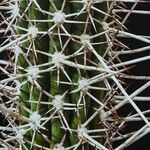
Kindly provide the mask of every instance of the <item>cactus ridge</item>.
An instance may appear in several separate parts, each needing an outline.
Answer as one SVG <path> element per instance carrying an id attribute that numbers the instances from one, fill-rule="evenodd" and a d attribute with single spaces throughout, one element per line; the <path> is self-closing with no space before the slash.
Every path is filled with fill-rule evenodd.
<path id="1" fill-rule="evenodd" d="M 3 0 L 0 5 L 0 9 L 8 13 L 1 13 L 1 17 L 0 34 L 3 35 L 4 41 L 0 46 L 0 51 L 1 55 L 9 55 L 0 59 L 0 69 L 5 78 L 0 81 L 1 96 L 0 111 L 6 120 L 8 126 L 0 125 L 0 130 L 1 134 L 0 141 L 2 148 L 14 150 L 28 150 L 30 149 L 37 150 L 41 149 L 46 150 L 78 150 L 83 149 L 87 150 L 91 149 L 106 150 L 113 149 L 120 150 L 125 148 L 149 133 L 150 122 L 147 116 L 149 109 L 143 110 L 138 106 L 137 101 L 149 101 L 148 97 L 144 96 L 139 96 L 143 91 L 148 89 L 150 85 L 150 80 L 149 76 L 145 76 L 129 75 L 128 72 L 132 66 L 142 62 L 146 62 L 150 60 L 150 55 L 137 58 L 125 61 L 122 61 L 120 57 L 127 54 L 141 53 L 149 50 L 150 41 L 147 37 L 131 33 L 126 29 L 125 24 L 131 13 L 145 14 L 149 16 L 149 11 L 135 10 L 136 4 L 142 2 L 137 0 L 53 0 L 46 1 L 38 0 Z M 147 82 L 131 93 L 127 91 L 128 85 L 123 81 L 127 78 L 134 80 L 142 80 Z M 144 46 L 137 49 L 131 49 L 121 41 L 124 38 L 138 40 L 142 42 Z M 132 132 L 124 133 L 125 128 L 128 122 L 141 121 L 145 124 L 140 128 Z M 127 105 L 131 105 L 133 112 L 129 112 L 126 116 L 122 116 L 117 112 Z M 132 11 L 128 10 L 125 6 L 126 2 L 130 2 L 133 4 Z M 124 19 L 119 18 L 118 12 L 127 13 Z M 121 144 L 114 148 L 113 143 L 118 140 Z"/>

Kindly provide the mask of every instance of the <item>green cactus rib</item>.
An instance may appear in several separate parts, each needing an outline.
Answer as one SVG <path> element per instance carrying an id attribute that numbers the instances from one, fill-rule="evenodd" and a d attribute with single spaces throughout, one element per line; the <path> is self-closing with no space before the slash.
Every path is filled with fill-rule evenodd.
<path id="1" fill-rule="evenodd" d="M 72 112 L 71 124 L 71 128 L 76 130 L 86 121 L 88 112 L 89 98 L 88 98 L 83 89 L 83 91 L 76 93 L 71 94 L 71 101 L 72 103 L 76 103 L 77 105 L 77 107 L 79 107 L 78 105 L 81 104 L 85 106 L 84 107 L 79 109 L 77 112 Z M 87 33 L 85 32 L 90 32 L 90 28 L 87 22 L 87 13 L 80 15 L 76 18 L 73 18 L 72 16 L 72 20 L 74 20 L 78 22 L 85 22 L 79 25 L 77 23 L 71 25 L 71 34 L 81 36 L 85 34 Z M 71 77 L 73 82 L 78 83 L 81 79 L 81 83 L 84 78 L 88 78 L 88 74 L 86 71 L 78 69 L 72 69 L 72 70 L 73 73 Z M 70 6 L 73 14 L 74 13 L 79 13 L 79 11 L 83 8 L 83 4 L 77 3 L 71 3 Z M 74 134 L 70 134 L 70 139 L 71 145 L 73 145 L 78 144 L 79 140 L 78 134 L 76 133 L 72 133 Z M 71 42 L 70 47 L 71 51 L 74 52 L 81 48 L 81 44 L 79 44 L 75 42 Z M 83 60 L 82 56 L 74 60 L 75 61 L 78 63 L 85 63 L 83 62 L 87 60 Z M 84 146 L 82 146 L 79 148 L 77 149 L 82 149 L 83 147 L 88 150 L 88 144 L 84 144 Z M 80 100 L 80 103 L 79 102 Z M 85 103 L 87 104 L 84 104 Z"/>
<path id="2" fill-rule="evenodd" d="M 63 106 L 61 110 L 56 111 L 55 117 L 56 116 L 60 118 L 53 118 L 51 122 L 51 143 L 50 148 L 54 148 L 58 143 L 60 143 L 64 136 L 65 136 L 68 134 L 62 127 L 68 125 L 69 123 L 69 111 L 65 112 L 63 109 Z M 59 83 L 59 81 L 66 81 L 68 80 L 63 73 L 64 73 L 63 69 L 64 70 L 67 72 L 68 68 L 60 64 L 61 65 L 56 66 L 56 69 L 50 73 L 50 92 L 54 97 L 60 95 L 62 96 L 65 92 L 66 93 L 64 98 L 62 99 L 64 104 L 65 103 L 70 102 L 70 96 L 66 92 L 68 91 L 68 87 Z M 57 53 L 61 53 L 63 48 L 63 46 L 66 42 L 67 44 L 67 39 L 65 36 L 59 35 L 49 35 L 49 53 L 57 56 Z M 63 14 L 69 13 L 70 9 L 67 1 L 59 0 L 61 1 L 54 1 L 50 4 L 49 11 L 50 12 L 54 14 L 60 12 Z M 62 25 L 69 30 L 70 30 L 70 25 L 67 25 L 62 22 L 61 22 L 57 24 L 54 22 L 50 22 L 49 25 L 49 29 L 50 29 L 55 25 L 54 29 L 51 31 L 61 34 L 62 31 L 61 26 Z M 69 50 L 69 49 L 67 46 L 64 50 L 64 54 L 67 55 Z M 53 20 L 55 16 L 51 16 L 49 15 L 48 19 Z M 65 144 L 63 145 L 68 145 L 68 138 L 66 137 Z M 52 57 L 50 60 L 51 61 L 52 61 L 56 58 Z M 53 100 L 51 101 L 50 99 L 51 103 Z M 62 115 L 63 113 L 63 117 Z M 63 118 L 64 116 L 64 120 Z M 66 120 L 66 124 L 65 122 Z"/>
<path id="3" fill-rule="evenodd" d="M 44 114 L 48 109 L 49 108 L 41 105 L 40 108 L 36 103 L 32 103 L 32 101 L 37 101 L 41 100 L 44 101 L 49 98 L 48 97 L 44 95 L 40 95 L 42 94 L 41 91 L 39 91 L 33 83 L 28 83 L 27 81 L 27 83 L 23 85 L 21 90 L 23 91 L 21 95 L 20 96 L 22 102 L 22 99 L 25 103 L 25 106 L 33 112 L 36 111 L 40 113 L 40 115 L 44 115 Z M 29 21 L 24 21 L 24 19 L 21 19 L 18 24 L 20 27 L 27 28 L 30 26 L 34 26 L 34 25 L 31 20 L 37 19 L 38 20 L 46 19 L 47 17 L 48 16 L 36 10 L 36 6 L 33 2 L 30 7 L 29 7 L 27 11 L 24 15 L 28 14 L 26 20 L 28 20 Z M 35 40 L 34 38 L 33 41 L 29 41 L 22 45 L 25 49 L 26 48 L 32 44 L 36 45 L 31 47 L 40 50 L 44 52 L 48 52 L 49 42 L 47 34 L 46 36 L 42 37 L 38 36 Z M 35 53 L 34 49 L 32 49 L 30 53 L 29 51 L 29 60 L 31 64 L 31 66 L 33 65 L 46 63 L 48 60 L 48 58 L 39 54 Z M 33 141 L 34 139 L 33 143 L 46 145 L 47 144 L 44 139 L 43 141 L 43 135 L 42 137 L 41 133 L 36 132 L 34 137 L 31 136 L 35 133 L 31 133 L 31 135 L 28 134 L 26 138 L 30 141 L 30 139 L 34 138 Z M 49 77 L 48 73 L 46 73 L 44 74 L 45 78 L 39 79 L 37 81 L 43 89 L 47 91 L 49 90 L 49 86 L 47 83 L 49 79 Z M 48 27 L 48 24 L 42 23 L 37 23 L 36 25 L 37 29 L 41 31 L 45 31 Z M 48 8 L 49 2 L 42 2 L 41 0 L 37 0 L 38 4 L 43 10 L 48 10 Z M 28 5 L 29 2 L 25 1 L 22 1 L 20 2 L 21 12 L 22 10 L 21 14 L 23 14 Z M 29 115 L 27 112 L 22 112 L 21 110 L 21 115 L 26 116 L 25 114 L 27 114 L 28 116 L 26 117 L 29 117 Z M 27 104 L 25 101 L 28 100 L 29 98 L 31 102 Z M 22 66 L 27 65 L 27 61 L 26 63 L 25 61 L 23 65 L 21 61 Z M 33 148 L 38 150 L 38 148 L 35 147 Z M 33 145 L 29 147 L 31 148 Z M 20 58 L 21 60 L 23 59 L 21 58 Z M 20 61 L 17 62 L 20 63 Z M 38 98 L 41 97 L 41 99 Z M 46 131 L 49 132 L 49 130 Z M 47 136 L 49 136 L 48 133 Z"/>
<path id="4" fill-rule="evenodd" d="M 105 44 L 99 44 L 94 46 L 95 49 L 100 56 L 103 56 L 106 51 L 107 51 L 106 40 L 105 35 L 103 35 L 98 37 L 94 39 L 93 38 L 93 42 L 105 42 Z M 106 92 L 102 90 L 91 90 L 91 95 L 94 95 L 95 98 L 102 102 L 104 101 L 105 96 Z M 99 118 L 99 116 L 97 116 L 89 125 L 90 128 L 95 129 L 101 128 L 103 125 L 102 119 L 101 121 Z M 103 4 L 96 4 L 96 8 L 102 11 L 106 12 L 108 11 L 106 5 L 108 5 L 104 2 Z M 104 20 L 106 16 L 94 10 L 93 12 L 93 16 L 97 16 L 97 19 L 102 21 Z M 104 30 L 102 26 L 103 25 L 97 24 L 99 23 L 95 22 L 95 27 L 97 31 L 97 33 L 103 32 Z M 100 82 L 94 84 L 94 86 L 99 87 L 106 88 L 105 83 L 104 85 L 104 81 L 100 81 Z M 91 101 L 91 105 L 93 108 L 97 108 L 98 110 L 97 103 L 95 101 Z M 97 75 L 97 73 L 91 72 L 90 72 L 89 76 L 93 76 Z M 95 60 L 94 62 L 96 63 L 95 57 L 92 53 L 91 56 L 91 60 Z M 97 139 L 100 143 L 104 142 L 102 141 L 104 140 L 100 138 L 98 139 Z M 94 113 L 94 111 L 92 108 L 91 111 L 89 113 L 90 115 Z M 96 32 L 95 31 L 92 27 L 92 32 Z M 106 60 L 108 59 L 106 58 L 105 58 Z"/>

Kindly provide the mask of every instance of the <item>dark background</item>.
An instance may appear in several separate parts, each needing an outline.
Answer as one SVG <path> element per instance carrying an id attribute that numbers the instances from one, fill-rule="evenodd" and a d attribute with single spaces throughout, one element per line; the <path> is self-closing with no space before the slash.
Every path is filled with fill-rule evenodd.
<path id="1" fill-rule="evenodd" d="M 127 21 L 125 25 L 127 27 L 128 31 L 132 33 L 141 35 L 150 36 L 150 15 L 131 14 Z M 145 75 L 150 76 L 150 61 L 146 61 L 144 62 L 138 63 L 135 67 L 129 70 L 129 74 L 136 75 Z M 141 139 L 136 142 L 130 146 L 125 149 L 126 150 L 150 150 L 149 145 L 150 147 L 150 133 L 149 133 Z M 135 90 L 142 85 L 148 81 L 129 80 L 125 80 L 126 84 L 128 84 L 127 92 L 130 94 L 131 93 Z M 150 44 L 146 44 L 137 40 L 129 39 L 123 39 L 122 41 L 128 46 L 132 49 L 139 48 L 144 46 L 148 46 Z M 121 57 L 122 61 L 129 60 L 142 57 L 149 55 L 150 55 L 150 50 L 147 50 L 147 51 L 139 53 L 133 54 L 125 55 Z M 129 123 L 126 128 L 126 132 L 134 130 L 135 128 L 138 129 L 142 127 L 145 123 L 143 122 L 136 122 L 132 123 Z M 128 114 L 133 111 L 133 107 L 131 105 L 127 105 L 117 112 L 122 116 L 126 116 Z M 150 11 L 150 3 L 139 3 L 136 7 L 137 10 L 146 10 Z M 150 109 L 150 102 L 146 102 L 144 103 L 142 103 L 140 102 L 136 103 L 141 110 L 146 110 Z M 140 96 L 144 95 L 145 96 L 150 96 L 150 88 L 146 89 L 148 90 L 143 91 L 140 95 Z M 130 8 L 134 5 L 130 3 L 127 3 L 125 4 L 127 8 Z M 122 19 L 124 17 L 126 13 L 121 14 L 120 12 L 119 17 L 120 15 Z M 116 147 L 116 146 L 121 143 L 114 143 L 114 147 Z"/>

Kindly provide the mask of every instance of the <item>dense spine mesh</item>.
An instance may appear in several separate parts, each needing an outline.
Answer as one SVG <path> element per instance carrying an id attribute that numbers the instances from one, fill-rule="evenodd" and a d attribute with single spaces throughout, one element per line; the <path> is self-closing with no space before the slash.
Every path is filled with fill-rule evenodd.
<path id="1" fill-rule="evenodd" d="M 150 80 L 149 76 L 143 76 L 129 75 L 130 67 L 144 61 L 149 61 L 150 55 L 140 57 L 122 62 L 120 58 L 121 55 L 136 53 L 149 50 L 150 38 L 130 33 L 124 25 L 131 13 L 149 14 L 149 11 L 145 11 L 135 10 L 136 5 L 141 2 L 137 0 L 60 0 L 24 0 L 16 1 L 7 0 L 0 3 L 0 10 L 7 12 L 1 15 L 0 33 L 5 40 L 0 46 L 0 52 L 3 56 L 0 60 L 0 70 L 5 77 L 0 81 L 0 109 L 1 115 L 6 119 L 6 124 L 1 123 L 0 128 L 1 135 L 0 140 L 0 144 L 4 149 L 19 150 L 27 150 L 31 149 L 36 150 L 42 149 L 47 150 L 51 149 L 56 150 L 88 150 L 92 149 L 105 150 L 113 149 L 120 150 L 130 145 L 144 136 L 149 133 L 150 124 L 147 115 L 150 109 L 141 110 L 136 101 L 149 101 L 146 96 L 139 96 L 143 91 L 149 88 L 150 84 Z M 128 86 L 124 82 L 124 78 L 136 80 L 145 80 L 146 82 L 131 93 L 126 90 Z M 123 38 L 140 40 L 143 44 L 143 47 L 136 49 L 132 49 L 122 42 Z M 141 121 L 144 123 L 142 127 L 127 133 L 122 132 L 128 122 Z M 130 105 L 134 112 L 129 112 L 126 116 L 122 116 L 117 112 L 126 105 Z M 132 2 L 133 7 L 129 11 L 125 6 L 126 2 Z M 125 19 L 120 18 L 117 13 L 126 13 Z M 117 147 L 113 147 L 115 141 L 121 142 Z"/>

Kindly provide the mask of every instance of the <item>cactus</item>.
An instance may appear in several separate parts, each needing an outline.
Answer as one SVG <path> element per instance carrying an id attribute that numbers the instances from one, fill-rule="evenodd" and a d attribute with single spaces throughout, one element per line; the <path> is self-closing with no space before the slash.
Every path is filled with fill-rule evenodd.
<path id="1" fill-rule="evenodd" d="M 132 75 L 130 68 L 140 62 L 146 62 L 150 60 L 150 56 L 143 56 L 125 61 L 121 61 L 121 55 L 136 53 L 149 50 L 150 41 L 148 37 L 134 34 L 126 29 L 125 23 L 131 13 L 145 14 L 149 14 L 149 11 L 135 10 L 136 5 L 142 3 L 137 0 L 46 0 L 14 0 L 16 1 L 7 0 L 0 3 L 0 9 L 6 11 L 8 14 L 1 14 L 2 18 L 1 28 L 0 32 L 6 40 L 0 45 L 0 53 L 3 55 L 7 54 L 8 59 L 1 58 L 0 63 L 2 65 L 1 70 L 6 77 L 0 81 L 1 96 L 0 111 L 7 121 L 7 125 L 0 124 L 1 135 L 0 140 L 2 148 L 14 150 L 38 150 L 42 149 L 47 150 L 81 150 L 97 149 L 100 150 L 107 150 L 111 149 L 120 150 L 125 148 L 149 133 L 150 122 L 147 115 L 150 109 L 142 110 L 136 101 L 149 101 L 148 97 L 138 95 L 150 87 L 150 80 L 149 76 L 142 76 Z M 127 78 L 137 80 L 145 80 L 146 82 L 130 94 L 127 90 L 128 85 L 123 80 Z M 136 49 L 132 49 L 122 42 L 123 38 L 130 38 L 138 40 L 149 45 Z M 143 122 L 143 126 L 132 132 L 124 133 L 125 128 L 128 122 L 139 121 Z M 117 111 L 130 104 L 134 112 L 130 112 L 125 116 L 121 116 Z M 131 2 L 133 6 L 130 11 L 124 6 L 127 2 Z M 125 18 L 121 20 L 118 14 L 119 12 L 126 13 Z M 112 146 L 115 141 L 119 141 L 121 143 L 116 147 Z"/>

